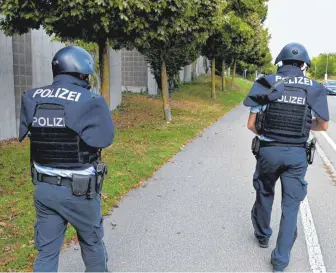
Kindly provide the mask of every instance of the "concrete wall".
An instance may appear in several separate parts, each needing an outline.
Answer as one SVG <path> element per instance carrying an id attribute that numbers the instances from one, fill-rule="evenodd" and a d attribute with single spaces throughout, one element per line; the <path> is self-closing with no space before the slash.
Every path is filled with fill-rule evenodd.
<path id="1" fill-rule="evenodd" d="M 53 79 L 52 75 L 51 64 L 52 59 L 55 53 L 66 45 L 59 42 L 52 41 L 51 37 L 46 34 L 43 29 L 38 30 L 33 30 L 27 34 L 21 36 L 7 37 L 0 33 L 0 81 L 2 85 L 0 107 L 2 114 L 0 117 L 0 140 L 16 137 L 18 133 L 19 120 L 20 116 L 21 98 L 22 93 L 34 87 L 51 84 Z M 122 96 L 122 91 L 127 90 L 135 92 L 146 91 L 151 95 L 156 95 L 158 90 L 158 86 L 145 58 L 137 50 L 129 51 L 125 50 L 117 51 L 110 50 L 110 99 L 111 110 L 116 109 L 121 102 Z M 190 82 L 192 73 L 192 64 L 181 69 L 180 74 L 180 78 L 182 82 Z M 203 57 L 197 60 L 196 73 L 198 75 L 204 73 Z"/>
<path id="2" fill-rule="evenodd" d="M 26 33 L 28 34 L 17 36 L 18 35 L 13 36 L 12 40 L 13 56 L 13 65 L 14 79 L 15 101 L 15 105 L 16 119 L 17 131 L 19 128 L 19 124 L 21 105 L 20 106 L 21 98 L 22 94 L 32 88 L 32 58 L 31 37 L 31 33 Z"/>
<path id="3" fill-rule="evenodd" d="M 149 95 L 157 95 L 158 93 L 158 85 L 156 81 L 155 77 L 151 70 L 149 63 L 148 66 L 148 75 L 147 84 L 148 88 L 147 90 Z"/>
<path id="4" fill-rule="evenodd" d="M 122 88 L 121 57 L 121 51 L 118 51 L 110 50 L 110 106 L 111 110 L 116 109 L 118 105 L 120 105 L 122 97 L 121 92 L 122 94 Z"/>
<path id="5" fill-rule="evenodd" d="M 184 68 L 182 68 L 179 72 L 179 78 L 182 83 L 184 80 Z"/>
<path id="6" fill-rule="evenodd" d="M 43 86 L 46 85 L 51 84 L 53 79 L 51 65 L 52 59 L 58 50 L 66 46 L 60 42 L 52 41 L 51 37 L 47 35 L 42 28 L 39 30 L 32 30 L 31 33 L 32 57 L 32 75 L 33 73 L 32 85 L 35 87 Z"/>
<path id="7" fill-rule="evenodd" d="M 191 65 L 186 65 L 188 66 L 184 67 L 184 82 L 188 83 L 191 82 L 192 78 L 192 64 L 189 64 Z"/>
<path id="8" fill-rule="evenodd" d="M 19 127 L 20 111 L 21 107 L 20 102 L 22 93 L 35 87 L 51 84 L 53 79 L 52 75 L 51 62 L 55 53 L 65 45 L 59 42 L 52 42 L 52 39 L 45 33 L 43 29 L 38 30 L 33 30 L 24 35 L 13 37 L 14 71 L 15 102 L 17 132 Z"/>
<path id="9" fill-rule="evenodd" d="M 0 46 L 1 50 L 0 59 L 0 72 L 1 92 L 0 107 L 1 111 L 0 120 L 0 140 L 16 137 L 17 134 L 15 122 L 16 118 L 15 107 L 14 80 L 13 62 L 12 37 L 6 37 L 4 34 L 0 33 Z"/>
<path id="10" fill-rule="evenodd" d="M 203 58 L 202 56 L 198 58 L 196 64 L 196 73 L 197 77 L 202 74 L 206 72 L 204 72 L 203 63 Z"/>
<path id="11" fill-rule="evenodd" d="M 179 78 L 182 83 L 186 83 L 191 82 L 193 73 L 193 69 L 194 64 L 191 64 L 187 66 L 182 68 L 179 72 Z M 148 64 L 148 94 L 151 95 L 156 95 L 158 91 L 158 86 L 154 77 L 150 70 L 150 66 Z M 206 62 L 206 58 L 202 56 L 201 56 L 196 60 L 195 67 L 195 71 L 196 77 L 198 77 L 203 74 L 205 73 L 204 61 L 205 62 Z"/>
<path id="12" fill-rule="evenodd" d="M 137 50 L 127 51 L 129 50 L 121 50 L 121 56 L 122 66 L 121 64 L 122 72 L 122 86 L 123 90 L 135 92 L 145 91 L 147 88 L 148 74 L 148 70 L 147 63 L 145 60 L 144 56 L 140 54 Z"/>

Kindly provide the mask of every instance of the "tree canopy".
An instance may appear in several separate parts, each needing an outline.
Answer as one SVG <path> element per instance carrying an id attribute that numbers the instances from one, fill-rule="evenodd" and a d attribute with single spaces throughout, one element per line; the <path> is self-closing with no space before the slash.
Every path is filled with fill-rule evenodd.
<path id="1" fill-rule="evenodd" d="M 225 21 L 223 27 L 214 31 L 210 36 L 202 49 L 202 54 L 213 61 L 219 60 L 222 65 L 226 65 L 233 66 L 232 86 L 235 74 L 237 60 L 240 66 L 252 66 L 257 67 L 266 65 L 272 58 L 268 46 L 269 37 L 267 29 L 264 29 L 262 25 L 266 18 L 267 12 L 267 4 L 268 0 L 230 0 L 223 11 L 223 16 L 225 17 Z M 225 70 L 223 66 L 222 71 Z M 224 73 L 222 77 L 224 78 Z"/>
<path id="2" fill-rule="evenodd" d="M 127 33 L 132 25 L 132 21 L 140 23 L 134 16 L 134 10 L 141 12 L 145 12 L 149 10 L 151 1 L 133 0 L 116 0 L 112 1 L 100 0 L 64 0 L 60 1 L 54 0 L 33 1 L 19 0 L 2 0 L 0 3 L 0 13 L 5 16 L 0 21 L 0 27 L 7 35 L 22 34 L 26 33 L 31 29 L 38 29 L 42 26 L 48 34 L 58 36 L 62 41 L 81 40 L 87 42 L 95 42 L 99 47 L 99 57 L 102 92 L 109 105 L 109 74 L 108 51 L 108 40 L 114 49 L 118 49 L 126 45 Z"/>
<path id="3" fill-rule="evenodd" d="M 90 44 L 94 51 L 98 50 L 102 93 L 109 104 L 109 73 L 108 50 L 109 46 L 115 49 L 128 48 L 137 48 L 147 59 L 158 82 L 161 86 L 164 104 L 165 119 L 172 120 L 168 102 L 167 77 L 171 80 L 176 76 L 181 68 L 193 62 L 201 52 L 210 59 L 225 60 L 225 65 L 232 66 L 235 73 L 237 60 L 240 66 L 256 67 L 265 67 L 271 58 L 268 46 L 269 34 L 262 26 L 267 14 L 267 0 L 162 0 L 158 1 L 146 0 L 56 0 L 29 1 L 23 0 L 0 0 L 0 12 L 4 17 L 0 19 L 0 27 L 7 35 L 22 34 L 32 29 L 44 28 L 49 35 L 54 35 L 64 42 L 75 42 L 82 41 Z"/>
<path id="4" fill-rule="evenodd" d="M 227 3 L 225 0 L 196 0 L 192 1 L 184 0 L 164 0 L 160 1 L 150 1 L 149 9 L 144 12 L 138 10 L 134 11 L 134 20 L 133 28 L 129 31 L 128 35 L 134 39 L 131 43 L 144 55 L 151 64 L 156 76 L 161 75 L 161 87 L 164 105 L 164 111 L 165 119 L 169 121 L 172 119 L 169 104 L 169 96 L 167 86 L 167 73 L 171 76 L 178 73 L 181 68 L 187 64 L 192 62 L 197 56 L 198 49 L 206 40 L 211 29 L 220 27 L 223 23 L 224 19 L 222 15 Z"/>
<path id="5" fill-rule="evenodd" d="M 336 53 L 331 53 L 329 54 L 321 54 L 317 57 L 312 58 L 311 69 L 310 67 L 309 72 L 313 78 L 318 79 L 324 79 L 326 71 L 328 75 L 328 77 L 332 76 L 336 76 Z"/>

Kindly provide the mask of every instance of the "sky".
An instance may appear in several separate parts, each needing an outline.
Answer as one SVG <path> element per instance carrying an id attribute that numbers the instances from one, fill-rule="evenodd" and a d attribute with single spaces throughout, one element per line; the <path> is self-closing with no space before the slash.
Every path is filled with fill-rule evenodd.
<path id="1" fill-rule="evenodd" d="M 311 58 L 318 56 L 321 53 L 327 53 L 336 52 L 336 0 L 269 0 L 268 5 L 268 12 L 267 19 L 264 24 L 268 29 L 272 37 L 269 44 L 273 59 L 274 60 L 281 50 L 287 43 L 296 42 L 303 44 L 306 47 Z"/>

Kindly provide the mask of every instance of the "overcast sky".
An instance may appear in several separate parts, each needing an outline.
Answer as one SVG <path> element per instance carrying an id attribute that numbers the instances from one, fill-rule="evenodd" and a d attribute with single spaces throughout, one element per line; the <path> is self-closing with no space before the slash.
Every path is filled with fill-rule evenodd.
<path id="1" fill-rule="evenodd" d="M 321 53 L 330 52 L 336 52 L 336 0 L 269 0 L 268 9 L 268 15 L 265 24 L 272 36 L 269 46 L 274 60 L 282 48 L 288 43 L 293 42 L 297 42 L 301 43 L 306 47 L 311 58 L 317 56 Z"/>

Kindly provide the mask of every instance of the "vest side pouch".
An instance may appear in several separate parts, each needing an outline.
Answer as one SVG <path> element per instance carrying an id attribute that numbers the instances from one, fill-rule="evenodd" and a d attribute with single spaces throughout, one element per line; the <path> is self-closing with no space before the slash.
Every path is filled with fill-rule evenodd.
<path id="1" fill-rule="evenodd" d="M 72 178 L 72 190 L 73 194 L 77 196 L 81 196 L 86 195 L 89 189 L 90 182 L 91 178 L 89 177 L 91 176 L 74 174 Z"/>
<path id="2" fill-rule="evenodd" d="M 263 129 L 265 120 L 265 115 L 264 111 L 261 111 L 257 113 L 256 118 L 255 126 L 258 133 L 261 134 L 262 134 Z"/>

